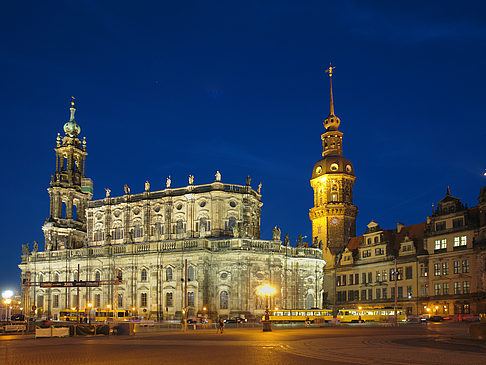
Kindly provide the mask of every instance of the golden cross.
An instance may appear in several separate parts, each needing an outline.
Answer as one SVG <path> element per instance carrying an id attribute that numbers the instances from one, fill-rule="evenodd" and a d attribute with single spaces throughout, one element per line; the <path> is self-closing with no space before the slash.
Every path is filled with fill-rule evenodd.
<path id="1" fill-rule="evenodd" d="M 333 69 L 335 69 L 335 67 L 332 67 L 330 63 L 329 69 L 328 67 L 325 72 L 330 74 L 329 75 L 331 78 L 332 76 Z"/>

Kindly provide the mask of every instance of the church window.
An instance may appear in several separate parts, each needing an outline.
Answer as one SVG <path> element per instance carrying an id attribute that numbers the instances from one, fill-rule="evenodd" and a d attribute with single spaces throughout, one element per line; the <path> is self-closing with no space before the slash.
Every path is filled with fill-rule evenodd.
<path id="1" fill-rule="evenodd" d="M 222 291 L 220 294 L 220 309 L 228 309 L 228 292 L 226 291 Z"/>
<path id="2" fill-rule="evenodd" d="M 53 295 L 53 308 L 58 308 L 59 306 L 59 295 L 55 294 L 57 295 Z"/>
<path id="3" fill-rule="evenodd" d="M 193 266 L 189 266 L 188 269 L 188 280 L 190 281 L 194 281 L 195 277 L 195 271 Z"/>
<path id="4" fill-rule="evenodd" d="M 166 307 L 172 307 L 173 305 L 173 293 L 171 292 L 167 292 L 166 295 Z"/>
<path id="5" fill-rule="evenodd" d="M 142 269 L 141 274 L 141 281 L 147 281 L 147 271 L 146 269 Z"/>
<path id="6" fill-rule="evenodd" d="M 122 308 L 123 306 L 123 295 L 124 294 L 120 293 L 118 295 L 118 308 Z"/>
<path id="7" fill-rule="evenodd" d="M 141 293 L 141 307 L 147 307 L 147 293 Z"/>
<path id="8" fill-rule="evenodd" d="M 306 300 L 306 309 L 311 309 L 313 306 L 313 301 L 314 303 L 313 296 L 313 295 L 309 293 L 308 295 L 307 293 Z"/>
<path id="9" fill-rule="evenodd" d="M 101 230 L 96 230 L 94 233 L 94 241 L 102 241 L 104 238 L 104 232 Z"/>
<path id="10" fill-rule="evenodd" d="M 43 295 L 39 295 L 37 298 L 37 307 L 42 308 L 43 308 L 44 304 L 44 297 Z"/>
<path id="11" fill-rule="evenodd" d="M 168 281 L 172 281 L 173 279 L 172 267 L 171 269 L 170 267 L 166 269 L 166 280 Z"/>
<path id="12" fill-rule="evenodd" d="M 60 281 L 59 274 L 57 273 L 55 273 L 54 281 L 57 282 L 59 282 Z"/>
<path id="13" fill-rule="evenodd" d="M 176 207 L 177 210 L 181 210 L 182 208 L 182 204 L 178 204 Z"/>
<path id="14" fill-rule="evenodd" d="M 94 299 L 95 299 L 94 302 L 95 302 L 94 305 L 96 307 L 100 307 L 101 305 L 101 294 L 95 294 Z"/>
<path id="15" fill-rule="evenodd" d="M 195 304 L 194 296 L 194 292 L 188 292 L 187 295 L 188 295 L 187 300 L 187 305 L 190 306 L 194 306 Z"/>
<path id="16" fill-rule="evenodd" d="M 100 271 L 96 271 L 95 276 L 95 281 L 101 281 L 101 273 Z"/>
<path id="17" fill-rule="evenodd" d="M 229 203 L 231 207 L 234 207 L 232 208 L 236 207 L 237 203 L 236 205 L 236 202 L 232 201 L 229 202 L 231 203 Z"/>
<path id="18" fill-rule="evenodd" d="M 139 238 L 143 236 L 143 228 L 140 223 L 136 223 L 135 227 L 134 228 L 134 238 Z"/>
<path id="19" fill-rule="evenodd" d="M 117 227 L 116 229 L 115 227 L 114 234 L 114 239 L 122 239 L 123 237 L 123 229 L 121 227 Z"/>
<path id="20" fill-rule="evenodd" d="M 200 207 L 205 207 L 206 203 L 207 202 L 203 201 L 200 203 Z"/>
<path id="21" fill-rule="evenodd" d="M 155 234 L 162 235 L 164 234 L 164 231 L 163 226 L 161 222 L 156 222 L 155 225 Z"/>
<path id="22" fill-rule="evenodd" d="M 333 193 L 331 197 L 331 200 L 334 201 L 338 201 L 338 194 L 334 193 Z"/>

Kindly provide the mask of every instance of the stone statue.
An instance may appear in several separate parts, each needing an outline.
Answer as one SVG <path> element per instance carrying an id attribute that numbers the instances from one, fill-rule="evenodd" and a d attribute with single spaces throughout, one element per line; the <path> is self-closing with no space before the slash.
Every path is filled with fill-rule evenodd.
<path id="1" fill-rule="evenodd" d="M 134 237 L 133 230 L 132 228 L 129 232 L 129 241 L 130 243 L 134 243 Z"/>
<path id="2" fill-rule="evenodd" d="M 39 252 L 38 251 L 38 245 L 37 241 L 34 241 L 33 250 L 32 252 L 35 253 Z"/>
<path id="3" fill-rule="evenodd" d="M 299 234 L 297 240 L 297 247 L 299 247 L 303 246 L 303 238 L 301 234 Z"/>
<path id="4" fill-rule="evenodd" d="M 262 184 L 261 182 L 260 182 L 257 189 L 258 194 L 261 194 Z"/>
<path id="5" fill-rule="evenodd" d="M 246 185 L 249 186 L 250 186 L 251 182 L 251 178 L 249 174 L 246 179 Z"/>
<path id="6" fill-rule="evenodd" d="M 150 184 L 147 180 L 145 183 L 145 192 L 148 192 L 150 189 Z"/>
<path id="7" fill-rule="evenodd" d="M 278 240 L 276 241 L 280 240 L 281 236 L 281 232 L 279 228 L 276 225 L 275 228 L 273 230 L 273 240 Z"/>
<path id="8" fill-rule="evenodd" d="M 193 185 L 194 181 L 194 177 L 193 175 L 189 175 L 188 182 L 189 180 L 189 185 Z"/>
<path id="9" fill-rule="evenodd" d="M 22 255 L 29 255 L 29 250 L 28 243 L 26 244 L 22 244 Z"/>
<path id="10" fill-rule="evenodd" d="M 204 238 L 206 235 L 206 226 L 203 224 L 201 224 L 200 229 L 199 237 L 202 238 Z"/>
<path id="11" fill-rule="evenodd" d="M 316 236 L 315 235 L 314 240 L 312 246 L 312 247 L 317 248 L 319 245 L 318 241 L 318 237 Z"/>
<path id="12" fill-rule="evenodd" d="M 221 181 L 221 174 L 218 170 L 215 175 L 215 181 L 219 181 L 217 182 Z"/>
<path id="13" fill-rule="evenodd" d="M 110 196 L 111 190 L 109 188 L 105 188 L 105 193 L 106 191 L 105 198 L 110 198 Z"/>
<path id="14" fill-rule="evenodd" d="M 109 232 L 106 236 L 106 243 L 107 245 L 111 245 L 111 241 L 112 237 L 110 233 Z M 86 248 L 87 246 L 87 241 L 86 243 Z"/>
<path id="15" fill-rule="evenodd" d="M 169 188 L 171 187 L 171 179 L 170 175 L 169 175 L 166 180 L 166 187 Z"/>
<path id="16" fill-rule="evenodd" d="M 130 194 L 130 189 L 128 185 L 126 184 L 125 183 L 124 190 L 125 194 L 128 195 Z"/>
<path id="17" fill-rule="evenodd" d="M 323 247 L 322 243 L 322 240 L 319 240 L 319 249 L 323 250 L 322 249 Z"/>
<path id="18" fill-rule="evenodd" d="M 238 238 L 240 233 L 238 227 L 238 223 L 236 223 L 234 227 L 232 229 L 233 233 L 233 237 Z"/>
<path id="19" fill-rule="evenodd" d="M 284 237 L 284 244 L 285 246 L 289 246 L 289 236 L 287 233 Z"/>

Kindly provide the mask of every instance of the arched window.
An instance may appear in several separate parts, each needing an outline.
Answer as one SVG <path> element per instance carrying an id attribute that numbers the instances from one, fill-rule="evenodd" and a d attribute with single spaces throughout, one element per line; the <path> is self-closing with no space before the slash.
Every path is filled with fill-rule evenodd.
<path id="1" fill-rule="evenodd" d="M 228 309 L 228 295 L 227 291 L 222 291 L 220 294 L 220 309 Z"/>
<path id="2" fill-rule="evenodd" d="M 309 309 L 313 307 L 314 302 L 313 295 L 309 293 L 308 295 L 307 293 L 306 300 L 306 309 Z"/>
<path id="3" fill-rule="evenodd" d="M 171 269 L 170 267 L 166 269 L 166 279 L 167 281 L 171 281 L 173 280 L 172 267 Z"/>
<path id="4" fill-rule="evenodd" d="M 190 266 L 188 268 L 188 280 L 190 281 L 194 281 L 195 277 L 195 272 L 194 267 Z"/>
<path id="5" fill-rule="evenodd" d="M 188 301 L 188 306 L 193 306 L 195 305 L 194 296 L 194 292 L 187 292 L 188 296 L 187 303 Z"/>
<path id="6" fill-rule="evenodd" d="M 163 226 L 161 222 L 156 222 L 155 225 L 154 231 L 155 235 L 163 235 L 164 233 L 164 231 Z"/>
<path id="7" fill-rule="evenodd" d="M 121 227 L 117 227 L 116 229 L 115 227 L 114 234 L 114 239 L 122 239 L 123 237 L 123 229 Z"/>
<path id="8" fill-rule="evenodd" d="M 96 271 L 95 274 L 95 281 L 101 281 L 101 273 L 100 271 Z"/>
<path id="9" fill-rule="evenodd" d="M 207 218 L 203 217 L 200 218 L 199 227 L 199 231 L 200 229 L 202 232 L 203 228 L 205 232 L 206 231 L 208 230 Z"/>
<path id="10" fill-rule="evenodd" d="M 141 274 L 141 281 L 147 281 L 147 271 L 146 269 L 142 269 Z"/>
<path id="11" fill-rule="evenodd" d="M 374 239 L 374 243 L 378 243 L 379 242 L 379 238 L 377 235 Z"/>
<path id="12" fill-rule="evenodd" d="M 43 281 L 43 275 L 41 274 L 39 274 L 38 278 L 39 276 L 39 282 L 42 283 Z"/>
<path id="13" fill-rule="evenodd" d="M 370 245 L 372 242 L 371 238 L 368 238 L 367 240 L 367 244 Z"/>
<path id="14" fill-rule="evenodd" d="M 139 222 L 137 222 L 134 227 L 134 238 L 139 238 L 143 237 L 143 228 Z"/>
<path id="15" fill-rule="evenodd" d="M 60 281 L 59 274 L 57 273 L 55 273 L 54 281 L 57 282 L 59 282 Z"/>

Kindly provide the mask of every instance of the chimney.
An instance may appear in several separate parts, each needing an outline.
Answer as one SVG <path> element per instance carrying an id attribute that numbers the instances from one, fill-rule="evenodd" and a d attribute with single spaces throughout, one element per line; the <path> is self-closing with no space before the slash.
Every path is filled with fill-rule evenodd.
<path id="1" fill-rule="evenodd" d="M 404 224 L 399 222 L 397 224 L 397 233 L 400 233 L 401 231 L 404 226 Z"/>

